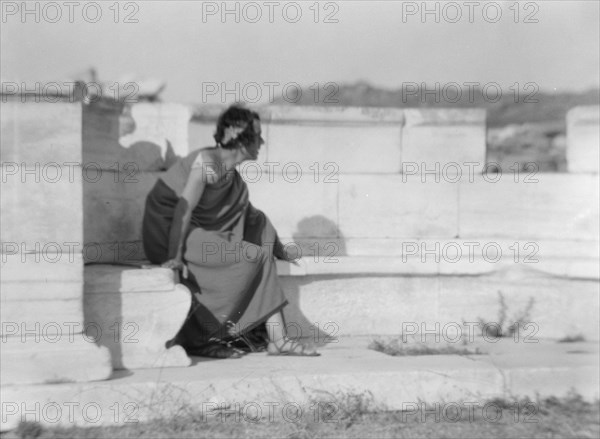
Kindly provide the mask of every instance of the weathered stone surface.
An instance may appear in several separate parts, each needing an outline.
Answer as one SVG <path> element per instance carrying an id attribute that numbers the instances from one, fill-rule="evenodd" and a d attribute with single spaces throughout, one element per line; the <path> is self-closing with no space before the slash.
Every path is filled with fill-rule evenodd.
<path id="1" fill-rule="evenodd" d="M 25 246 L 27 250 L 35 250 L 36 244 L 40 246 L 39 251 L 55 251 L 48 248 L 44 250 L 45 245 L 51 243 L 61 245 L 66 242 L 74 243 L 81 249 L 82 236 L 81 193 L 81 105 L 65 103 L 23 103 L 15 101 L 1 104 L 2 118 L 1 150 L 2 162 L 1 172 L 2 182 L 1 212 L 2 218 L 0 231 L 3 243 L 14 243 Z M 47 208 L 48 200 L 61 200 L 61 207 Z"/>
<path id="2" fill-rule="evenodd" d="M 408 237 L 412 238 L 431 237 L 451 238 L 458 234 L 458 188 L 456 184 L 444 182 L 437 184 L 423 184 L 418 176 L 409 177 L 403 176 L 344 175 L 340 177 L 339 190 L 339 227 L 343 236 L 350 238 L 391 238 Z"/>
<path id="3" fill-rule="evenodd" d="M 142 269 L 97 265 L 92 265 L 85 268 L 84 308 L 86 326 L 92 326 L 99 329 L 98 344 L 107 347 L 111 353 L 113 368 L 118 369 L 130 369 L 156 367 L 182 367 L 190 365 L 191 361 L 179 345 L 166 349 L 165 343 L 174 337 L 183 323 L 191 305 L 191 292 L 181 284 L 174 285 L 172 270 L 160 268 Z"/>
<path id="4" fill-rule="evenodd" d="M 311 126 L 292 124 L 270 124 L 268 136 L 269 152 L 268 156 L 269 162 L 273 162 L 277 172 L 293 171 L 298 168 L 307 177 L 318 181 L 334 179 L 338 174 L 359 173 L 400 173 L 400 149 L 401 125 L 331 125 Z"/>
<path id="5" fill-rule="evenodd" d="M 83 154 L 84 166 L 96 166 L 102 169 L 124 169 L 125 172 L 132 167 L 139 171 L 157 171 L 167 169 L 178 156 L 185 156 L 188 152 L 188 125 L 191 115 L 188 107 L 176 104 L 148 103 L 125 104 L 119 103 L 98 102 L 94 104 L 84 106 L 83 117 Z"/>
<path id="6" fill-rule="evenodd" d="M 34 282 L 39 280 L 47 283 L 54 282 L 83 282 L 83 262 L 81 253 L 77 252 L 70 255 L 65 252 L 59 260 L 51 259 L 52 254 L 46 256 L 39 254 L 10 253 L 1 255 L 0 264 L 2 271 L 2 283 L 11 283 Z"/>
<path id="7" fill-rule="evenodd" d="M 479 172 L 485 163 L 486 141 L 485 110 L 479 109 L 458 110 L 454 109 L 405 109 L 406 122 L 402 132 L 402 173 L 423 173 L 428 171 L 445 172 L 452 174 L 459 172 L 468 173 L 471 166 L 474 172 Z M 453 163 L 459 165 L 451 167 L 446 165 Z M 471 165 L 465 165 L 468 161 Z"/>
<path id="8" fill-rule="evenodd" d="M 0 160 L 3 165 L 11 163 L 27 165 L 28 169 L 33 169 L 35 164 L 39 164 L 41 173 L 45 165 L 48 173 L 52 171 L 49 164 L 58 164 L 63 167 L 63 172 L 67 173 L 69 168 L 63 164 L 68 163 L 81 164 L 81 119 L 82 107 L 80 103 L 56 102 L 24 103 L 16 101 L 0 102 L 2 116 L 0 140 L 2 156 Z M 30 180 L 33 175 L 27 175 Z"/>
<path id="9" fill-rule="evenodd" d="M 84 241 L 85 245 L 83 253 L 86 262 L 109 263 L 143 259 L 143 249 L 141 243 L 141 231 L 146 197 L 161 174 L 156 172 L 140 172 L 126 179 L 118 178 L 118 174 L 105 171 L 106 176 L 94 183 L 88 182 L 84 183 Z"/>
<path id="10" fill-rule="evenodd" d="M 434 323 L 437 317 L 439 286 L 439 277 L 384 277 L 372 276 L 357 277 L 352 275 L 345 277 L 282 277 L 285 294 L 291 302 L 299 304 L 299 308 L 311 324 L 318 324 L 322 329 L 335 335 L 380 334 L 399 334 L 405 321 L 422 321 Z"/>
<path id="11" fill-rule="evenodd" d="M 150 142 L 160 147 L 162 157 L 167 157 L 168 149 L 172 149 L 176 156 L 186 156 L 189 150 L 188 141 L 188 126 L 191 115 L 190 110 L 185 106 L 176 104 L 164 103 L 157 104 L 153 103 L 138 103 L 131 106 L 131 116 L 135 124 L 135 131 L 126 134 L 122 133 L 119 142 L 122 147 L 129 148 L 140 142 Z"/>
<path id="12" fill-rule="evenodd" d="M 404 258 L 400 257 L 374 256 L 330 256 L 318 258 L 310 257 L 302 259 L 303 275 L 339 275 L 362 274 L 399 275 L 436 275 L 439 271 L 439 264 L 432 258 L 422 260 L 418 257 L 412 256 Z"/>
<path id="13" fill-rule="evenodd" d="M 304 175 L 299 177 L 296 181 L 278 176 L 271 181 L 268 175 L 263 174 L 255 183 L 248 181 L 248 186 L 250 194 L 250 202 L 258 209 L 262 210 L 270 219 L 280 236 L 315 237 L 338 237 L 337 212 L 337 183 L 314 182 L 311 177 Z"/>
<path id="14" fill-rule="evenodd" d="M 109 378 L 112 372 L 109 353 L 106 348 L 97 346 L 80 332 L 70 332 L 66 330 L 57 337 L 50 334 L 43 337 L 32 335 L 25 338 L 18 336 L 2 337 L 2 354 L 0 358 L 0 372 L 3 394 L 13 386 L 27 384 L 54 384 L 105 380 Z M 5 402 L 9 400 L 3 398 Z"/>
<path id="15" fill-rule="evenodd" d="M 459 234 L 464 239 L 485 236 L 518 239 L 568 239 L 597 242 L 599 234 L 599 188 L 598 177 L 591 175 L 540 174 L 535 177 L 537 182 L 526 183 L 522 181 L 515 182 L 512 175 L 506 175 L 494 183 L 481 176 L 472 182 L 465 181 L 460 184 L 459 209 L 460 215 Z"/>
<path id="16" fill-rule="evenodd" d="M 82 282 L 75 282 L 66 280 L 61 282 L 47 282 L 43 280 L 33 281 L 23 280 L 15 282 L 1 282 L 0 287 L 2 291 L 2 305 L 6 302 L 22 302 L 17 306 L 27 309 L 29 304 L 23 302 L 37 301 L 42 300 L 56 300 L 60 301 L 67 300 L 81 300 Z"/>
<path id="17" fill-rule="evenodd" d="M 286 294 L 292 303 L 296 303 L 312 324 L 335 322 L 341 334 L 349 335 L 370 334 L 398 334 L 403 321 L 425 325 L 429 329 L 446 325 L 462 324 L 462 320 L 476 322 L 481 318 L 489 322 L 497 322 L 500 311 L 499 290 L 505 295 L 508 307 L 506 319 L 515 319 L 525 311 L 531 297 L 535 300 L 529 316 L 522 317 L 535 324 L 537 338 L 561 338 L 567 335 L 584 334 L 587 339 L 595 340 L 598 336 L 598 305 L 599 289 L 597 277 L 593 277 L 590 269 L 583 275 L 573 271 L 563 278 L 555 266 L 552 271 L 542 270 L 534 264 L 527 266 L 507 263 L 496 265 L 480 261 L 479 264 L 461 264 L 450 271 L 445 265 L 424 264 L 419 267 L 421 276 L 414 276 L 419 270 L 409 267 L 410 275 L 400 275 L 400 269 L 395 277 L 383 263 L 380 267 L 355 266 L 345 274 L 340 265 L 327 264 L 328 272 L 316 264 L 303 264 L 303 272 L 287 273 L 281 278 Z M 573 301 L 573 291 L 577 291 L 577 300 Z M 533 325 L 526 334 L 533 334 Z"/>
<path id="18" fill-rule="evenodd" d="M 600 166 L 600 106 L 586 106 L 584 107 L 576 107 L 570 110 L 567 114 L 567 165 L 569 172 L 578 173 L 598 173 Z"/>
<path id="19" fill-rule="evenodd" d="M 400 169 L 400 138 L 404 117 L 402 111 L 397 109 L 379 109 L 367 108 L 270 106 L 270 118 L 268 127 L 268 160 L 277 164 L 279 173 L 285 165 L 287 172 L 293 172 L 295 168 L 300 168 L 302 173 L 318 181 L 335 181 L 337 174 L 355 173 L 397 173 Z"/>
<path id="20" fill-rule="evenodd" d="M 382 255 L 360 256 L 345 256 L 333 255 L 324 257 L 308 256 L 295 260 L 296 264 L 277 260 L 278 273 L 285 276 L 338 275 L 354 274 L 359 275 L 427 275 L 466 276 L 490 274 L 505 270 L 521 269 L 559 277 L 564 279 L 587 280 L 599 280 L 598 268 L 599 262 L 597 257 L 593 257 L 572 259 L 568 257 L 546 257 L 542 255 L 522 255 L 516 261 L 515 254 L 511 251 L 506 254 L 494 253 L 494 257 L 478 255 L 472 257 L 466 254 L 450 258 L 442 253 L 436 254 L 408 254 L 401 256 Z M 491 255 L 493 251 L 485 251 Z"/>
<path id="21" fill-rule="evenodd" d="M 52 250 L 28 253 L 19 246 L 13 248 L 10 243 L 4 242 L 0 268 L 2 272 L 0 287 L 2 292 L 0 314 L 2 322 L 1 333 L 17 334 L 37 332 L 54 333 L 67 322 L 82 325 L 83 321 L 82 303 L 81 303 L 83 280 L 83 260 L 80 252 L 76 250 L 73 243 L 56 247 L 47 245 L 47 249 Z M 39 246 L 43 250 L 45 246 Z"/>
<path id="22" fill-rule="evenodd" d="M 33 174 L 27 175 L 22 166 L 15 166 L 15 175 L 8 176 L 2 183 L 2 195 L 0 203 L 2 215 L 0 228 L 3 242 L 17 243 L 20 247 L 22 242 L 27 250 L 36 250 L 36 245 L 40 247 L 39 251 L 55 252 L 57 245 L 63 252 L 72 244 L 80 251 L 83 235 L 82 192 L 82 179 L 81 168 L 77 166 L 71 168 L 72 174 L 60 167 L 45 175 L 40 167 L 38 172 L 32 167 Z M 8 166 L 5 162 L 2 166 L 3 178 Z M 59 173 L 53 173 L 58 169 Z"/>
<path id="23" fill-rule="evenodd" d="M 424 255 L 424 259 L 436 257 L 430 252 L 436 250 L 440 258 L 452 259 L 457 248 L 461 250 L 462 259 L 468 260 L 470 254 L 481 257 L 485 247 L 500 246 L 503 257 L 513 260 L 522 261 L 526 258 L 530 260 L 550 258 L 597 258 L 599 253 L 599 242 L 595 240 L 563 240 L 558 236 L 553 239 L 537 239 L 516 241 L 516 239 L 478 236 L 478 238 L 456 239 L 378 238 L 343 238 L 336 241 L 330 240 L 335 244 L 327 253 L 321 252 L 320 256 L 333 255 L 333 250 L 338 249 L 335 254 L 341 256 L 381 256 L 398 257 L 404 255 Z M 305 243 L 301 239 L 296 241 L 298 246 L 302 246 L 303 256 L 314 257 L 314 241 L 309 240 Z M 286 238 L 286 243 L 292 239 Z M 312 244 L 311 248 L 306 247 Z"/>
<path id="24" fill-rule="evenodd" d="M 533 324 L 522 331 L 524 336 L 538 338 L 559 338 L 575 334 L 584 334 L 588 340 L 597 340 L 599 329 L 599 285 L 597 280 L 582 280 L 562 278 L 522 266 L 514 266 L 503 270 L 499 270 L 487 276 L 459 277 L 444 277 L 441 283 L 439 314 L 440 322 L 461 322 L 462 319 L 474 322 L 481 318 L 488 322 L 499 323 L 501 308 L 498 292 L 503 294 L 507 306 L 506 313 L 507 325 L 512 323 L 524 313 L 530 300 L 534 300 L 529 316 L 523 316 L 524 320 Z"/>
<path id="25" fill-rule="evenodd" d="M 284 105 L 278 106 L 274 105 L 267 108 L 268 114 L 264 114 L 269 118 L 267 120 L 271 123 L 302 124 L 319 124 L 323 123 L 330 124 L 389 124 L 401 126 L 404 122 L 405 110 L 394 108 L 357 107 L 325 106 L 304 106 Z"/>
<path id="26" fill-rule="evenodd" d="M 113 380 L 97 383 L 80 383 L 38 386 L 15 386 L 3 389 L 2 402 L 5 409 L 2 427 L 15 426 L 27 416 L 25 410 L 39 405 L 41 409 L 53 402 L 62 409 L 58 416 L 49 420 L 29 414 L 26 420 L 37 421 L 50 426 L 90 426 L 90 415 L 86 419 L 82 408 L 92 404 L 101 407 L 93 426 L 112 426 L 158 419 L 170 419 L 186 408 L 194 407 L 208 418 L 218 419 L 220 405 L 243 408 L 248 420 L 258 407 L 264 414 L 270 409 L 276 420 L 281 421 L 290 402 L 301 405 L 304 415 L 315 415 L 314 402 L 331 403 L 353 395 L 369 394 L 369 409 L 386 410 L 407 410 L 407 402 L 443 407 L 450 402 L 470 402 L 477 411 L 494 398 L 564 396 L 574 390 L 590 403 L 598 398 L 598 365 L 597 346 L 592 343 L 562 344 L 554 342 L 524 345 L 509 342 L 497 344 L 491 354 L 466 357 L 454 355 L 444 356 L 394 357 L 367 349 L 372 337 L 345 337 L 324 347 L 319 358 L 267 357 L 263 354 L 249 355 L 237 361 L 201 361 L 188 368 L 152 369 L 115 372 Z M 414 414 L 406 413 L 408 422 L 417 421 L 425 412 Z M 567 353 L 574 349 L 589 351 L 583 354 Z M 70 417 L 67 404 L 74 408 Z"/>
<path id="27" fill-rule="evenodd" d="M 2 306 L 0 312 L 0 319 L 2 322 L 1 334 L 18 335 L 26 333 L 33 333 L 54 334 L 59 333 L 66 328 L 65 324 L 78 326 L 80 331 L 82 330 L 83 305 L 80 297 L 73 299 L 56 299 L 20 301 L 2 301 Z M 75 288 L 81 291 L 81 285 L 77 284 Z M 37 287 L 34 283 L 33 287 Z"/>

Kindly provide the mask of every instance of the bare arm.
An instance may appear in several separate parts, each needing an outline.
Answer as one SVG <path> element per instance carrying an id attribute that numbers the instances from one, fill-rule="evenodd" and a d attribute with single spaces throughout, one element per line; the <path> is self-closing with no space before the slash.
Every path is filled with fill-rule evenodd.
<path id="1" fill-rule="evenodd" d="M 198 203 L 201 197 L 207 182 L 205 166 L 192 168 L 184 189 L 176 207 L 169 237 L 169 259 L 168 263 L 172 261 L 176 265 L 180 266 L 183 258 L 183 254 L 184 240 L 187 235 L 193 209 Z M 178 268 L 174 266 L 172 268 Z"/>

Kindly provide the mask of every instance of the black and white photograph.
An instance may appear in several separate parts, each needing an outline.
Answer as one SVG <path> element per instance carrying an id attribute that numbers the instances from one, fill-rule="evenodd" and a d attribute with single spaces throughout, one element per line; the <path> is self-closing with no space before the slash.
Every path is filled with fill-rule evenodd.
<path id="1" fill-rule="evenodd" d="M 365 0 L 233 1 L 169 0 L 0 0 L 0 437 L 8 439 L 227 439 L 600 438 L 600 0 L 369 1 Z"/>

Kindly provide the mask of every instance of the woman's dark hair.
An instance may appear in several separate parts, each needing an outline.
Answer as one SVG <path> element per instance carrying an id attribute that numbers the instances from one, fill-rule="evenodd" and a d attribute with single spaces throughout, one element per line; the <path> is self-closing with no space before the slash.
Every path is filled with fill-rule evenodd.
<path id="1" fill-rule="evenodd" d="M 225 149 L 233 149 L 239 146 L 244 146 L 250 148 L 257 144 L 256 141 L 259 140 L 259 145 L 263 142 L 259 128 L 260 124 L 254 121 L 260 122 L 260 117 L 257 113 L 246 108 L 238 104 L 234 104 L 221 114 L 218 118 L 216 132 L 214 136 L 215 141 Z M 237 135 L 235 139 L 231 139 L 223 143 L 222 141 L 225 134 L 225 130 L 229 127 L 244 128 L 242 132 Z M 253 151 L 248 152 L 253 153 Z"/>

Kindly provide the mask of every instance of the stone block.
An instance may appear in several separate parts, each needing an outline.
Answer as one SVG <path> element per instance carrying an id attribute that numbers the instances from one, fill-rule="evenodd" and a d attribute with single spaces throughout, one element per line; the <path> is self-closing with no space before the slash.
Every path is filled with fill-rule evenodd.
<path id="1" fill-rule="evenodd" d="M 68 330 L 69 325 L 74 325 L 80 332 L 82 328 L 83 305 L 80 297 L 73 299 L 56 299 L 21 301 L 2 301 L 2 306 L 0 312 L 0 319 L 2 323 L 1 335 L 42 334 L 42 340 L 48 335 L 59 334 L 64 331 Z M 81 291 L 81 285 L 77 284 L 77 288 Z M 33 284 L 34 288 L 40 286 Z"/>
<path id="2" fill-rule="evenodd" d="M 396 275 L 438 275 L 439 265 L 433 258 L 423 260 L 418 257 L 360 256 L 343 257 L 331 256 L 333 257 L 315 258 L 308 257 L 303 260 L 304 270 L 307 275 L 357 275 L 361 274 Z"/>
<path id="3" fill-rule="evenodd" d="M 270 123 L 283 124 L 298 124 L 317 125 L 321 124 L 334 125 L 342 125 L 346 124 L 355 125 L 359 124 L 363 125 L 386 124 L 400 126 L 404 123 L 405 117 L 405 110 L 394 108 L 360 107 L 342 106 L 305 106 L 283 105 L 272 105 L 265 108 L 265 112 L 262 118 Z"/>
<path id="4" fill-rule="evenodd" d="M 162 367 L 184 367 L 190 365 L 191 361 L 181 346 L 174 346 L 168 349 L 164 345 L 175 336 L 186 318 L 191 305 L 191 292 L 181 284 L 175 284 L 172 270 L 160 268 L 144 269 L 135 269 L 102 265 L 92 265 L 85 268 L 84 307 L 86 325 L 98 328 L 99 335 L 97 343 L 108 348 L 111 353 L 113 368 L 118 369 L 128 369 Z"/>
<path id="5" fill-rule="evenodd" d="M 457 172 L 455 166 L 451 167 L 446 165 L 456 163 L 463 174 L 468 174 L 469 166 L 473 167 L 474 172 L 479 173 L 485 163 L 486 151 L 486 129 L 485 120 L 486 114 L 484 109 L 404 109 L 406 119 L 402 134 L 402 172 L 409 173 L 422 173 L 428 170 L 435 170 L 439 173 L 445 170 L 449 173 Z M 465 165 L 469 162 L 475 165 Z"/>
<path id="6" fill-rule="evenodd" d="M 85 245 L 83 253 L 86 262 L 109 263 L 143 259 L 143 250 L 141 242 L 141 231 L 146 197 L 161 174 L 156 172 L 141 172 L 126 178 L 122 178 L 116 173 L 104 171 L 100 180 L 93 182 L 85 182 L 83 186 L 84 198 L 84 241 Z"/>
<path id="7" fill-rule="evenodd" d="M 24 282 L 42 280 L 47 283 L 56 282 L 83 282 L 83 262 L 81 254 L 78 252 L 73 254 L 64 254 L 57 260 L 46 258 L 39 254 L 28 254 L 22 253 L 8 254 L 4 253 L 1 258 L 2 280 L 3 284 Z"/>
<path id="8" fill-rule="evenodd" d="M 107 380 L 112 372 L 109 349 L 96 345 L 80 333 L 70 333 L 57 337 L 49 336 L 36 339 L 33 335 L 23 339 L 18 336 L 3 337 L 2 341 L 0 361 L 0 372 L 3 394 L 13 386 L 27 384 L 53 384 Z"/>
<path id="9" fill-rule="evenodd" d="M 541 272 L 532 268 L 517 265 L 496 271 L 488 275 L 478 276 L 451 276 L 443 277 L 440 282 L 441 289 L 439 307 L 439 320 L 442 325 L 449 322 L 459 323 L 463 320 L 477 322 L 480 318 L 487 322 L 499 323 L 501 311 L 499 292 L 505 297 L 506 307 L 506 325 L 511 324 L 521 316 L 532 325 L 521 331 L 521 335 L 529 340 L 544 338 L 560 338 L 574 334 L 583 334 L 590 340 L 598 340 L 599 322 L 599 289 L 597 280 L 583 280 L 563 278 Z M 528 316 L 524 314 L 530 300 L 534 301 Z"/>
<path id="10" fill-rule="evenodd" d="M 285 165 L 287 172 L 293 172 L 295 167 L 301 169 L 304 174 L 309 174 L 318 181 L 329 178 L 330 180 L 338 174 L 353 173 L 398 173 L 400 168 L 400 138 L 404 118 L 402 110 L 350 107 L 323 107 L 271 106 L 268 130 L 268 160 L 277 164 L 279 173 Z"/>
<path id="11" fill-rule="evenodd" d="M 340 235 L 337 220 L 337 183 L 314 182 L 312 178 L 304 175 L 292 178 L 285 178 L 278 176 L 270 180 L 269 176 L 263 174 L 256 182 L 248 182 L 251 203 L 258 209 L 262 210 L 269 218 L 278 232 L 279 236 L 299 238 L 304 237 L 311 238 L 315 237 L 334 238 Z"/>
<path id="12" fill-rule="evenodd" d="M 297 169 L 310 178 L 318 180 L 333 180 L 338 174 L 359 173 L 400 173 L 400 148 L 401 126 L 387 125 L 332 125 L 328 124 L 319 126 L 299 124 L 273 124 L 269 126 L 268 140 L 269 148 L 268 161 L 274 163 L 276 172 L 292 172 Z"/>
<path id="13" fill-rule="evenodd" d="M 83 260 L 80 252 L 59 254 L 33 253 L 18 252 L 8 254 L 3 252 L 0 267 L 2 274 L 0 282 L 2 306 L 0 312 L 3 327 L 0 333 L 21 334 L 38 328 L 48 333 L 56 332 L 56 324 L 62 327 L 67 322 L 83 325 L 82 305 L 83 269 Z"/>
<path id="14" fill-rule="evenodd" d="M 350 238 L 394 238 L 407 237 L 411 238 L 436 237 L 448 238 L 455 237 L 458 232 L 458 185 L 446 182 L 423 184 L 418 176 L 399 176 L 345 175 L 340 177 L 339 190 L 339 225 L 342 236 Z"/>
<path id="15" fill-rule="evenodd" d="M 567 163 L 568 171 L 574 173 L 598 173 L 600 165 L 600 106 L 585 106 L 572 108 L 567 114 Z"/>
<path id="16" fill-rule="evenodd" d="M 296 303 L 311 324 L 317 325 L 333 336 L 368 334 L 400 334 L 403 322 L 424 321 L 435 323 L 438 311 L 439 278 L 431 277 L 355 276 L 350 275 L 333 277 L 282 277 L 284 291 L 290 303 Z"/>
<path id="17" fill-rule="evenodd" d="M 459 209 L 460 214 L 459 227 L 460 237 L 464 239 L 484 236 L 511 239 L 554 239 L 558 237 L 566 240 L 597 241 L 599 234 L 599 188 L 598 177 L 592 175 L 540 174 L 535 177 L 537 181 L 531 183 L 515 182 L 512 175 L 502 177 L 495 184 L 480 176 L 474 182 L 465 181 L 460 184 Z"/>
<path id="18" fill-rule="evenodd" d="M 27 174 L 22 166 L 13 167 L 4 163 L 2 167 L 3 177 L 1 202 L 2 219 L 0 228 L 3 242 L 23 244 L 27 250 L 56 252 L 46 245 L 63 248 L 73 244 L 80 252 L 83 236 L 82 189 L 82 175 L 80 166 L 71 167 L 71 172 L 58 167 L 59 173 L 45 174 L 38 168 L 31 168 L 33 174 Z M 11 167 L 10 172 L 14 175 L 6 175 L 7 167 Z M 35 249 L 37 244 L 41 250 Z"/>
<path id="19" fill-rule="evenodd" d="M 15 244 L 25 247 L 25 251 L 56 251 L 44 246 L 50 244 L 74 243 L 81 249 L 82 236 L 81 193 L 81 105 L 68 103 L 24 103 L 12 101 L 2 104 L 1 161 L 2 191 L 1 204 L 2 218 L 0 231 L 3 244 Z"/>
<path id="20" fill-rule="evenodd" d="M 65 163 L 73 163 L 80 165 L 82 160 L 81 143 L 82 105 L 78 103 L 55 102 L 25 103 L 14 101 L 8 101 L 0 104 L 2 114 L 0 139 L 2 164 L 25 164 L 29 169 L 33 169 L 35 164 L 39 164 L 41 173 L 45 165 L 48 173 L 53 170 L 49 168 L 49 164 L 59 164 L 67 173 Z"/>
<path id="21" fill-rule="evenodd" d="M 82 292 L 82 282 L 65 281 L 51 282 L 47 282 L 43 280 L 26 280 L 15 282 L 1 282 L 2 296 L 2 303 L 9 302 L 19 302 L 18 306 L 25 308 L 29 307 L 27 302 L 35 301 L 74 300 L 80 300 Z"/>

